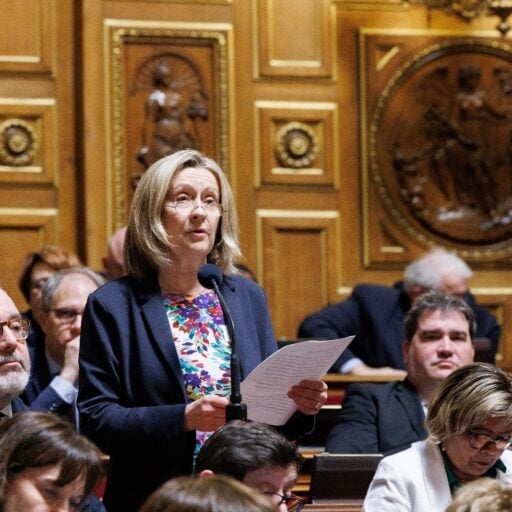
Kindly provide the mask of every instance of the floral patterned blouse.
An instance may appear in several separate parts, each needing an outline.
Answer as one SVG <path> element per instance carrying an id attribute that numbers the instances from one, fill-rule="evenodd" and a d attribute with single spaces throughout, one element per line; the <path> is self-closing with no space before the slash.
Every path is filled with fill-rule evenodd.
<path id="1" fill-rule="evenodd" d="M 163 294 L 164 304 L 178 355 L 183 375 L 187 401 L 191 402 L 205 395 L 212 394 L 229 397 L 231 389 L 231 373 L 230 369 L 231 343 L 229 339 L 220 303 L 215 292 L 208 290 L 196 296 L 169 294 Z M 196 452 L 204 442 L 210 433 L 196 432 Z"/>

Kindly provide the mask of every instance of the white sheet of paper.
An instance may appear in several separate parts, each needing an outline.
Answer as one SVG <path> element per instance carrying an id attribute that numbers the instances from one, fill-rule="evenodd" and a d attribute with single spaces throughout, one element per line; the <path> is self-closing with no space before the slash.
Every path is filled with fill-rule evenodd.
<path id="1" fill-rule="evenodd" d="M 241 384 L 241 392 L 243 401 L 247 406 L 248 420 L 258 421 L 277 426 L 285 424 L 296 410 L 295 402 L 286 396 L 288 391 L 302 380 L 319 380 L 328 370 L 350 343 L 354 336 L 344 338 L 322 341 L 311 340 L 290 344 L 275 352 L 256 367 Z"/>

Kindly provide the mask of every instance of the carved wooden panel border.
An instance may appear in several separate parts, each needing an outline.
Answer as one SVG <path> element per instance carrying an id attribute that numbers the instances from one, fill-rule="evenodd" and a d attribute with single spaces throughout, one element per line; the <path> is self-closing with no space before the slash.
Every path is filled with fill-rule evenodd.
<path id="1" fill-rule="evenodd" d="M 144 116 L 143 89 L 148 86 L 140 83 L 150 79 L 149 72 L 157 68 L 160 61 L 180 68 L 182 92 L 186 90 L 188 80 L 197 81 L 197 75 L 207 82 L 206 95 L 200 88 L 201 99 L 208 102 L 208 122 L 210 127 L 199 149 L 212 156 L 229 173 L 229 154 L 230 142 L 229 117 L 231 108 L 232 72 L 232 25 L 226 24 L 143 22 L 134 22 L 126 20 L 105 20 L 107 84 L 106 98 L 108 126 L 107 133 L 111 133 L 107 149 L 108 166 L 107 171 L 107 185 L 110 189 L 108 214 L 111 218 L 107 219 L 114 229 L 124 225 L 133 187 L 133 182 L 144 169 L 137 160 L 137 151 L 140 147 Z"/>
<path id="2" fill-rule="evenodd" d="M 506 265 L 512 252 L 512 161 L 509 157 L 509 142 L 512 135 L 512 105 L 509 100 L 509 83 L 512 79 L 512 47 L 503 40 L 423 31 L 363 30 L 360 34 L 360 50 L 362 141 L 362 179 L 365 261 L 367 266 L 408 261 L 410 247 L 441 245 L 457 252 L 465 259 L 482 264 L 499 261 Z"/>
<path id="3" fill-rule="evenodd" d="M 340 244 L 339 215 L 337 211 L 265 210 L 261 209 L 256 211 L 257 221 L 258 275 L 264 276 L 262 285 L 267 292 L 276 336 L 281 337 L 295 337 L 299 323 L 308 313 L 319 309 L 330 301 L 329 291 L 339 278 Z"/>
<path id="4" fill-rule="evenodd" d="M 56 167 L 58 159 L 58 138 L 56 116 L 56 102 L 53 98 L 36 99 L 0 98 L 0 182 L 19 183 L 52 183 L 56 175 Z"/>
<path id="5" fill-rule="evenodd" d="M 293 13 L 298 7 L 296 0 L 253 0 L 255 25 L 253 38 L 255 42 L 254 47 L 257 54 L 254 59 L 257 64 L 255 71 L 255 77 L 304 77 L 331 78 L 335 69 L 333 61 L 335 33 L 334 27 L 335 17 L 335 10 L 330 0 L 301 0 L 300 9 L 303 14 L 299 20 L 304 24 L 299 27 L 293 25 L 294 21 Z M 301 44 L 289 44 L 293 37 L 300 38 Z"/>
<path id="6" fill-rule="evenodd" d="M 338 112 L 336 103 L 265 101 L 256 101 L 255 106 L 255 153 L 256 185 L 319 185 L 337 188 L 339 175 L 338 162 L 339 147 L 338 140 Z"/>
<path id="7" fill-rule="evenodd" d="M 56 21 L 56 0 L 35 0 L 19 2 L 17 6 L 13 4 L 12 0 L 0 0 L 0 9 L 4 12 L 8 12 L 11 17 L 15 15 L 17 19 L 4 20 L 2 27 L 3 34 L 0 38 L 0 72 L 26 72 L 53 73 L 53 56 L 55 52 L 56 33 L 54 29 Z M 24 53 L 21 48 L 26 49 L 30 45 L 31 52 Z M 2 8 L 2 3 L 9 4 Z"/>

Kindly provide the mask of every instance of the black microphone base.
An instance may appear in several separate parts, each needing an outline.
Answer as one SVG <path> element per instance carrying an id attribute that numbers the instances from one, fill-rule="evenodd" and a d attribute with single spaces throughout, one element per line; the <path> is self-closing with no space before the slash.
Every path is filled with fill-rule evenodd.
<path id="1" fill-rule="evenodd" d="M 230 404 L 226 406 L 226 421 L 239 420 L 247 420 L 247 406 L 241 402 L 236 404 Z"/>

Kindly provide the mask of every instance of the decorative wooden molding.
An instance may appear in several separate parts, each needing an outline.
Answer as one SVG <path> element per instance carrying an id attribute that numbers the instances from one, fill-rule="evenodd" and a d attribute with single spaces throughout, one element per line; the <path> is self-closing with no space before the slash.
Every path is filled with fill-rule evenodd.
<path id="1" fill-rule="evenodd" d="M 56 52 L 56 33 L 54 29 L 56 22 L 56 0 L 31 0 L 29 9 L 26 2 L 12 3 L 9 7 L 9 15 L 15 19 L 4 20 L 0 42 L 0 72 L 11 73 L 42 73 L 55 75 L 53 58 Z"/>
<path id="2" fill-rule="evenodd" d="M 138 72 L 142 72 L 139 67 L 152 59 L 181 58 L 195 66 L 202 78 L 207 81 L 206 87 L 211 108 L 211 138 L 199 149 L 213 156 L 228 174 L 230 157 L 229 153 L 230 143 L 229 117 L 231 109 L 232 69 L 233 64 L 232 49 L 232 26 L 228 24 L 142 22 L 106 19 L 104 23 L 106 47 L 107 90 L 105 95 L 108 122 L 107 133 L 111 133 L 107 149 L 108 163 L 107 170 L 107 185 L 110 191 L 107 209 L 108 222 L 112 224 L 113 229 L 119 228 L 126 223 L 128 204 L 131 197 L 133 177 L 144 171 L 137 159 L 144 115 L 144 103 L 147 93 L 134 91 L 130 94 L 130 84 L 133 84 Z"/>
<path id="3" fill-rule="evenodd" d="M 362 138 L 364 238 L 370 265 L 390 261 L 387 256 L 380 257 L 370 232 L 374 224 L 395 225 L 410 242 L 426 247 L 441 245 L 457 252 L 465 259 L 482 264 L 498 261 L 508 262 L 512 253 L 512 194 L 506 184 L 512 170 L 512 162 L 509 158 L 509 133 L 512 129 L 512 108 L 509 104 L 508 82 L 512 80 L 512 48 L 508 43 L 495 39 L 459 37 L 420 31 L 362 31 L 360 39 Z M 374 190 L 382 207 L 370 198 Z"/>
<path id="4" fill-rule="evenodd" d="M 334 61 L 335 49 L 335 9 L 330 0 L 301 0 L 300 9 L 301 17 L 292 15 L 297 8 L 296 0 L 252 0 L 254 15 L 254 31 L 255 71 L 255 77 L 301 77 L 334 78 L 336 66 Z M 300 45 L 290 44 L 290 36 L 293 32 L 301 41 Z"/>
<path id="5" fill-rule="evenodd" d="M 58 159 L 58 138 L 56 116 L 56 101 L 51 98 L 34 99 L 0 98 L 0 182 L 19 183 L 52 183 L 57 175 L 56 163 Z"/>
<path id="6" fill-rule="evenodd" d="M 254 131 L 256 186 L 273 185 L 319 185 L 337 188 L 339 179 L 338 160 L 338 112 L 336 103 L 306 102 L 259 101 L 255 102 L 255 126 Z"/>
<path id="7" fill-rule="evenodd" d="M 267 293 L 277 337 L 295 337 L 299 323 L 308 313 L 319 309 L 329 302 L 329 290 L 333 289 L 332 284 L 338 282 L 340 274 L 340 236 L 339 215 L 338 211 L 301 210 L 269 210 L 261 209 L 256 211 L 257 231 L 258 275 L 263 276 L 263 286 Z M 291 296 L 295 307 L 288 307 Z M 296 258 L 290 258 L 290 254 L 301 254 Z M 278 286 L 279 283 L 287 283 L 286 287 Z"/>

